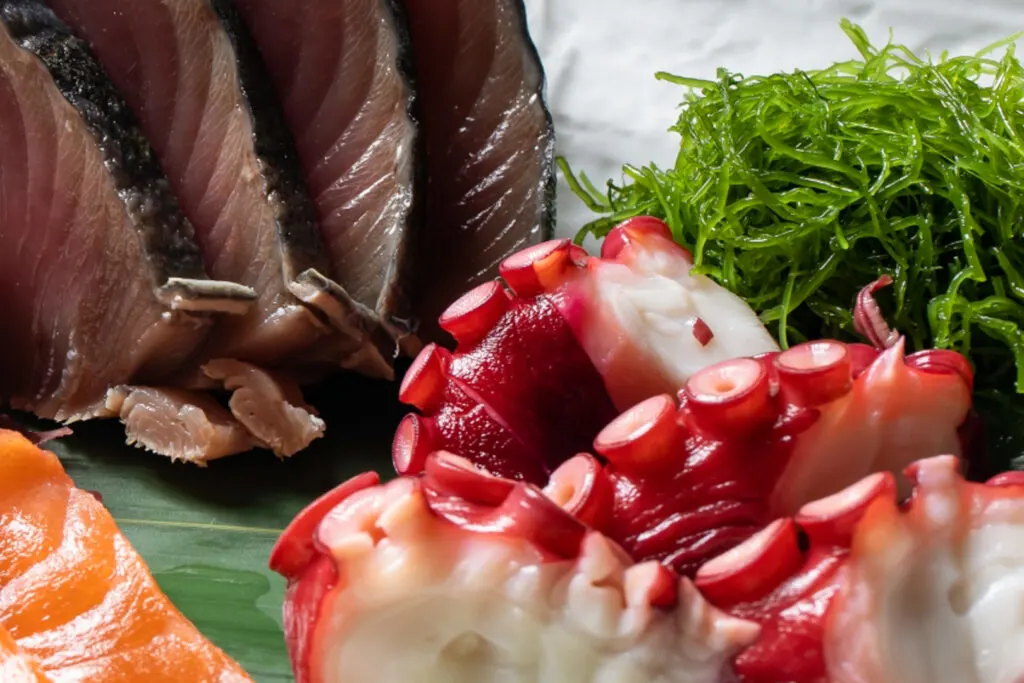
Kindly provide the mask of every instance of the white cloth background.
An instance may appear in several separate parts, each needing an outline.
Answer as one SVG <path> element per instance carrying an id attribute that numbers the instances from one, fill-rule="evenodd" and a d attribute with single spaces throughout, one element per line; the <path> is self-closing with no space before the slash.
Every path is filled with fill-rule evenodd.
<path id="1" fill-rule="evenodd" d="M 619 178 L 622 162 L 670 164 L 677 150 L 678 137 L 666 131 L 675 121 L 682 88 L 653 80 L 658 70 L 708 79 L 719 66 L 748 75 L 794 69 L 823 67 L 835 61 L 857 57 L 854 48 L 838 26 L 843 16 L 863 26 L 874 44 L 885 44 L 891 26 L 894 40 L 916 51 L 928 48 L 936 56 L 945 48 L 953 54 L 969 53 L 1024 29 L 1024 0 L 525 0 L 532 35 L 544 62 L 548 81 L 548 99 L 555 121 L 559 152 L 601 187 L 608 177 Z M 559 235 L 570 236 L 593 215 L 574 196 L 559 178 Z"/>

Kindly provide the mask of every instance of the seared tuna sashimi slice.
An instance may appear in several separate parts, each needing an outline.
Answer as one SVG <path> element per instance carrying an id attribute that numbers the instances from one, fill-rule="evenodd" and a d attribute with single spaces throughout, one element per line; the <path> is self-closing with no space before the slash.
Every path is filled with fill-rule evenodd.
<path id="1" fill-rule="evenodd" d="M 410 266 L 415 245 L 410 245 L 418 171 L 417 124 L 413 117 L 413 93 L 405 29 L 389 0 L 314 0 L 291 4 L 267 0 L 236 0 L 236 5 L 259 46 L 293 135 L 319 215 L 320 228 L 337 280 L 356 301 L 374 311 L 397 339 L 409 334 L 408 309 Z"/>
<path id="2" fill-rule="evenodd" d="M 498 264 L 510 254 L 549 238 L 552 229 L 554 184 L 553 165 L 554 133 L 543 99 L 544 73 L 528 34 L 522 0 L 405 0 L 414 52 L 429 169 L 418 312 L 425 340 L 434 341 L 443 338 L 434 321 L 461 293 L 498 275 Z"/>
<path id="3" fill-rule="evenodd" d="M 212 312 L 244 312 L 254 296 L 250 288 L 207 279 L 191 225 L 182 217 L 166 179 L 130 113 L 89 52 L 50 11 L 33 1 L 0 1 L 0 275 L 0 305 L 4 323 L 0 354 L 0 394 L 15 406 L 48 417 L 68 421 L 95 416 L 109 387 L 133 380 L 145 382 L 165 379 L 204 341 Z"/>
<path id="4" fill-rule="evenodd" d="M 127 4 L 113 0 L 52 0 L 53 8 L 91 47 L 149 136 L 193 225 L 208 269 L 217 276 L 251 285 L 260 297 L 247 315 L 222 321 L 182 382 L 193 389 L 211 379 L 224 383 L 199 368 L 204 361 L 282 366 L 309 359 L 315 344 L 317 362 L 358 367 L 371 374 L 391 376 L 391 367 L 374 342 L 366 338 L 371 322 L 325 274 L 331 269 L 318 232 L 314 206 L 307 193 L 292 141 L 254 44 L 231 6 L 206 0 L 139 0 Z M 126 423 L 129 440 L 172 457 L 200 462 L 265 444 L 281 456 L 297 452 L 323 433 L 323 423 L 306 408 L 297 386 L 259 396 L 260 414 L 235 409 L 249 400 L 230 400 L 234 421 L 198 392 L 133 386 L 119 388 L 108 397 L 107 408 Z M 245 376 L 262 375 L 261 381 L 246 383 L 245 393 L 277 387 L 277 383 L 255 366 Z M 337 343 L 330 341 L 331 319 L 344 329 Z M 252 433 L 247 438 L 239 431 L 242 424 Z"/>
<path id="5" fill-rule="evenodd" d="M 344 303 L 331 300 L 328 261 L 318 234 L 313 204 L 307 195 L 290 136 L 253 44 L 230 6 L 208 0 L 51 0 L 50 6 L 90 47 L 139 120 L 182 202 L 182 210 L 194 226 L 207 268 L 215 276 L 253 286 L 260 298 L 246 317 L 223 322 L 206 357 L 230 357 L 261 364 L 280 364 L 309 346 L 329 330 L 301 299 L 315 307 L 329 307 L 328 314 L 346 309 Z"/>

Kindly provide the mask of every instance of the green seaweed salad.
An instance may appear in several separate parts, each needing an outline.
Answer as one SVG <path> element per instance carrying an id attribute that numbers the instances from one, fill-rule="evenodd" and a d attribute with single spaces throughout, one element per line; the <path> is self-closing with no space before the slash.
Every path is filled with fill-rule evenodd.
<path id="1" fill-rule="evenodd" d="M 812 338 L 856 339 L 851 310 L 857 290 L 887 273 L 894 285 L 877 296 L 891 324 L 906 335 L 910 349 L 953 348 L 965 354 L 976 367 L 980 401 L 990 406 L 1001 401 L 999 416 L 988 422 L 1024 424 L 1024 166 L 1024 68 L 1014 52 L 1015 35 L 971 56 L 922 57 L 891 41 L 879 50 L 860 27 L 844 19 L 840 26 L 861 56 L 824 69 L 748 77 L 720 68 L 714 81 L 657 73 L 657 78 L 687 88 L 677 123 L 670 129 L 682 138 L 674 167 L 625 165 L 621 183 L 609 181 L 603 193 L 581 172 L 577 178 L 563 158 L 558 164 L 574 192 L 600 217 L 582 228 L 576 240 L 602 236 L 618 221 L 646 213 L 666 219 L 678 241 L 693 250 L 696 268 L 744 298 L 774 331 L 783 347 Z"/>

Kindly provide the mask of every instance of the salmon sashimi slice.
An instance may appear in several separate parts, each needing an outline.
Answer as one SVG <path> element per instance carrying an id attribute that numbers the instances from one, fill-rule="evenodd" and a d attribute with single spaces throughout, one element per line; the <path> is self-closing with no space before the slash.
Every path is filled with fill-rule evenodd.
<path id="1" fill-rule="evenodd" d="M 327 303 L 329 262 L 317 229 L 315 208 L 309 197 L 279 105 L 268 90 L 257 50 L 246 50 L 246 35 L 237 33 L 229 7 L 215 7 L 210 0 L 47 0 L 47 4 L 88 44 L 137 117 L 169 177 L 184 212 L 193 223 L 208 271 L 215 276 L 247 284 L 260 296 L 246 317 L 222 321 L 207 357 L 230 357 L 263 365 L 285 363 L 330 330 L 321 321 L 327 314 L 307 307 L 300 297 L 312 304 L 344 308 L 344 303 Z"/>
<path id="2" fill-rule="evenodd" d="M 50 11 L 28 0 L 6 0 L 0 4 L 0 242 L 0 309 L 4 312 L 0 345 L 0 399 L 44 417 L 70 421 L 95 416 L 110 386 L 136 380 L 146 382 L 168 378 L 204 340 L 214 314 L 242 314 L 251 303 L 253 290 L 235 283 L 208 279 L 189 223 L 181 214 L 163 172 L 124 104 L 87 49 Z"/>
<path id="3" fill-rule="evenodd" d="M 0 626 L 0 680 L 4 683 L 51 683 L 51 679 L 45 676 L 39 668 L 37 662 L 23 652 L 6 629 Z"/>
<path id="4" fill-rule="evenodd" d="M 498 276 L 498 263 L 516 251 L 550 238 L 553 226 L 554 176 L 554 136 L 551 118 L 544 103 L 544 73 L 529 35 L 522 0 L 404 0 L 413 47 L 422 123 L 427 148 L 428 184 L 422 240 L 417 312 L 424 340 L 448 339 L 436 325 L 437 318 L 461 293 Z"/>
<path id="5" fill-rule="evenodd" d="M 146 566 L 96 497 L 75 487 L 54 454 L 39 449 L 19 433 L 0 431 L 0 626 L 8 631 L 24 657 L 30 658 L 46 676 L 56 682 L 87 681 L 91 683 L 239 683 L 252 681 L 238 664 L 201 635 L 160 590 Z"/>
<path id="6" fill-rule="evenodd" d="M 418 191 L 419 144 L 406 29 L 390 0 L 311 0 L 301 3 L 283 3 L 272 0 L 236 0 L 236 5 L 259 46 L 293 134 L 320 220 L 320 229 L 330 256 L 336 279 L 357 302 L 373 310 L 395 337 L 401 339 L 410 333 L 409 304 L 414 247 L 412 243 Z"/>

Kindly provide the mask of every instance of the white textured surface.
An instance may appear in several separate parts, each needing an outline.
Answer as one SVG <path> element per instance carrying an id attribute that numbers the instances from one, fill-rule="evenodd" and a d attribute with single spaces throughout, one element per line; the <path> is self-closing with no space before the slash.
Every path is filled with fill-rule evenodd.
<path id="1" fill-rule="evenodd" d="M 619 178 L 622 163 L 672 163 L 678 138 L 665 130 L 675 121 L 682 88 L 654 80 L 653 73 L 660 70 L 694 77 L 712 77 L 719 66 L 747 74 L 826 66 L 832 62 L 857 56 L 852 45 L 838 27 L 843 16 L 863 26 L 874 44 L 884 43 L 891 26 L 895 40 L 914 49 L 967 54 L 1024 28 L 1024 0 L 526 0 L 531 32 L 543 59 L 548 79 L 548 98 L 555 121 L 559 151 L 600 186 L 610 177 Z M 593 216 L 572 194 L 559 178 L 559 233 L 568 236 Z"/>

